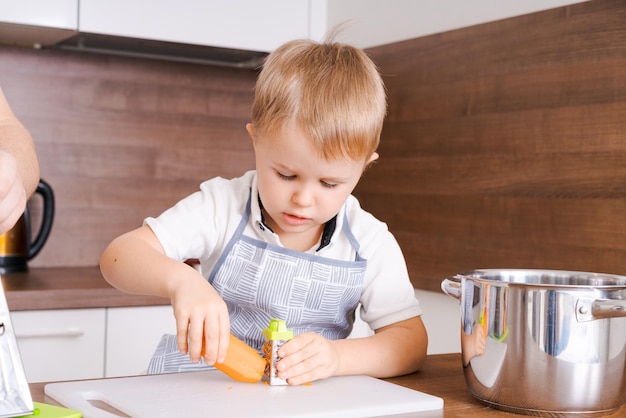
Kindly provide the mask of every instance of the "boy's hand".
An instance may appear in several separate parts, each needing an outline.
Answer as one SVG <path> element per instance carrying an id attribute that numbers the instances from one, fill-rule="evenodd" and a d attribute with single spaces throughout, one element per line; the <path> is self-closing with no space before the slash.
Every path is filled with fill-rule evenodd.
<path id="1" fill-rule="evenodd" d="M 212 365 L 216 362 L 220 363 L 224 361 L 229 343 L 230 327 L 228 311 L 225 303 L 212 286 L 199 274 L 191 268 L 187 274 L 195 275 L 179 282 L 179 286 L 171 297 L 171 301 L 176 321 L 178 347 L 181 353 L 189 353 L 191 360 L 197 363 L 203 356 L 207 365 Z"/>
<path id="2" fill-rule="evenodd" d="M 291 385 L 298 385 L 333 376 L 337 372 L 340 362 L 340 356 L 332 341 L 328 340 L 316 333 L 312 332 L 308 332 L 297 336 L 283 345 L 278 351 L 279 360 L 276 366 L 279 377 L 286 380 Z"/>

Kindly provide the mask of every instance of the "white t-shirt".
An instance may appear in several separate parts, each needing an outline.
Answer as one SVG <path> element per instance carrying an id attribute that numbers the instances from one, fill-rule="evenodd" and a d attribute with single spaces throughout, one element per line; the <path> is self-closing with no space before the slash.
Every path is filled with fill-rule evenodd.
<path id="1" fill-rule="evenodd" d="M 240 223 L 252 189 L 251 212 L 244 234 L 269 243 L 282 246 L 278 236 L 262 225 L 258 195 L 256 171 L 249 171 L 241 177 L 229 180 L 218 177 L 204 182 L 200 186 L 200 190 L 185 198 L 156 218 L 147 218 L 145 222 L 157 236 L 167 256 L 180 261 L 191 259 L 200 259 L 202 275 L 207 278 Z M 355 249 L 341 231 L 345 212 L 351 231 L 359 245 L 359 255 L 368 261 L 361 299 L 361 317 L 373 330 L 420 315 L 422 311 L 409 278 L 404 257 L 396 240 L 388 230 L 386 225 L 361 208 L 357 199 L 350 195 L 337 217 L 335 230 L 328 245 L 317 251 L 320 245 L 316 244 L 307 252 L 318 256 L 341 260 L 355 260 Z"/>

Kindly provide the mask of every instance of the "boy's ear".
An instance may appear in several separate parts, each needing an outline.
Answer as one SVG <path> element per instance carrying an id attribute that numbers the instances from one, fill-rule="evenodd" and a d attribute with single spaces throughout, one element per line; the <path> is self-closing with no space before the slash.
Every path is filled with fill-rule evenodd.
<path id="1" fill-rule="evenodd" d="M 246 129 L 253 143 L 254 146 L 256 142 L 256 133 L 254 127 L 255 126 L 251 123 L 247 123 L 246 125 Z"/>
<path id="2" fill-rule="evenodd" d="M 376 152 L 374 152 L 369 158 L 366 162 L 364 166 L 363 172 L 365 172 L 368 168 L 372 166 L 375 161 L 379 158 L 379 154 Z"/>

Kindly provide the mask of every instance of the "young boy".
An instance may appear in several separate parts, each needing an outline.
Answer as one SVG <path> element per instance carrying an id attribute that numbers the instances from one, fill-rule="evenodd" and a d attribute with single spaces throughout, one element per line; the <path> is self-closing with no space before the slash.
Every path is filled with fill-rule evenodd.
<path id="1" fill-rule="evenodd" d="M 347 45 L 300 40 L 287 43 L 268 56 L 257 81 L 251 123 L 246 126 L 254 148 L 257 169 L 231 180 L 216 178 L 202 183 L 199 190 L 155 218 L 147 218 L 142 226 L 115 239 L 103 253 L 100 264 L 103 275 L 113 285 L 127 292 L 159 295 L 170 299 L 176 320 L 178 349 L 196 363 L 202 356 L 208 365 L 224 361 L 231 332 L 260 352 L 263 342 L 262 331 L 272 318 L 283 319 L 296 336 L 279 349 L 278 376 L 293 386 L 336 375 L 365 374 L 380 378 L 410 373 L 418 369 L 426 357 L 427 335 L 400 248 L 385 224 L 361 209 L 352 193 L 366 167 L 378 158 L 376 151 L 386 111 L 385 87 L 375 65 L 363 51 Z M 376 332 L 369 337 L 346 339 L 352 328 L 355 310 L 360 302 L 362 319 Z M 200 259 L 202 274 L 183 262 L 189 259 Z"/>

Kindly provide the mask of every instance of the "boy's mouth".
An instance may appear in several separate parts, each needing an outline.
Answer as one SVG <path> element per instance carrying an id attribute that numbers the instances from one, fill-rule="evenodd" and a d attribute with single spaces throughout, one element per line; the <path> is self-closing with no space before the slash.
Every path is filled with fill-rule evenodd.
<path id="1" fill-rule="evenodd" d="M 310 219 L 287 213 L 283 213 L 282 215 L 284 220 L 287 224 L 295 226 L 304 224 L 310 221 Z"/>

